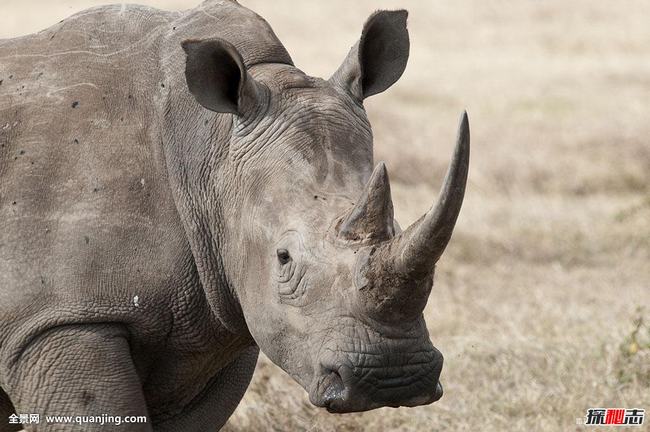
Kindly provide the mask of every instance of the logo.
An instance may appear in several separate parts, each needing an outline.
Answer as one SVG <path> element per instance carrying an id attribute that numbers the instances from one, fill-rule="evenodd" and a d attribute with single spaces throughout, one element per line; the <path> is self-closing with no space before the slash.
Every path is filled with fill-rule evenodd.
<path id="1" fill-rule="evenodd" d="M 579 418 L 577 423 L 589 426 L 639 426 L 643 425 L 645 416 L 645 410 L 638 408 L 627 409 L 623 408 L 590 408 L 584 418 Z"/>
<path id="2" fill-rule="evenodd" d="M 23 424 L 21 425 L 30 424 L 40 424 L 40 414 L 12 414 L 8 419 L 10 424 L 16 424 L 14 425 Z"/>

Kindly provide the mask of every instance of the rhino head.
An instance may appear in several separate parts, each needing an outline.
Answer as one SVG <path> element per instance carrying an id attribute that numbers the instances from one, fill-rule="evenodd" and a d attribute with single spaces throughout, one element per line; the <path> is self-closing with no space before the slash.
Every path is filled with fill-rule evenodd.
<path id="1" fill-rule="evenodd" d="M 402 75 L 410 51 L 405 11 L 379 11 L 368 18 L 359 41 L 330 80 L 314 79 L 289 64 L 245 64 L 239 52 L 227 42 L 219 39 L 185 41 L 183 46 L 187 54 L 186 78 L 190 92 L 203 107 L 218 113 L 233 113 L 227 134 L 227 148 L 213 174 L 215 195 L 220 197 L 223 218 L 227 226 L 212 227 L 219 232 L 221 259 L 235 299 L 243 314 L 248 331 L 264 353 L 306 389 L 312 403 L 334 412 L 362 411 L 385 406 L 414 406 L 432 403 L 443 395 L 439 380 L 444 358 L 432 344 L 422 313 L 432 288 L 434 268 L 450 239 L 463 199 L 469 164 L 469 134 L 467 116 L 462 116 L 455 152 L 437 204 L 403 232 L 394 219 L 389 179 L 384 162 L 373 167 L 372 134 L 362 100 L 387 89 Z"/>

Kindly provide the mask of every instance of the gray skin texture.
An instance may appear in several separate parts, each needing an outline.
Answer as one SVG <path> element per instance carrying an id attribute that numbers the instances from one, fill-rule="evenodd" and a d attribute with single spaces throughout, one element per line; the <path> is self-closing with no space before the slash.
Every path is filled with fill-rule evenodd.
<path id="1" fill-rule="evenodd" d="M 166 12 L 142 6 L 105 6 L 84 11 L 40 33 L 0 43 L 0 432 L 17 430 L 4 421 L 13 412 L 47 415 L 95 415 L 148 416 L 148 423 L 121 426 L 128 431 L 210 431 L 223 425 L 239 403 L 252 375 L 260 348 L 308 391 L 312 402 L 335 412 L 361 411 L 384 406 L 414 406 L 439 400 L 442 357 L 430 342 L 422 314 L 431 287 L 434 261 L 407 271 L 395 251 L 413 249 L 413 238 L 431 238 L 439 255 L 449 239 L 462 199 L 463 184 L 452 190 L 455 216 L 438 208 L 436 230 L 426 228 L 430 214 L 403 234 L 393 219 L 388 178 L 383 163 L 373 171 L 372 135 L 362 99 L 385 90 L 401 76 L 409 54 L 405 11 L 377 12 L 365 24 L 361 38 L 329 81 L 311 77 L 298 70 L 264 19 L 233 1 L 208 1 L 186 12 Z M 27 430 L 108 430 L 114 426 L 58 424 L 25 425 Z"/>

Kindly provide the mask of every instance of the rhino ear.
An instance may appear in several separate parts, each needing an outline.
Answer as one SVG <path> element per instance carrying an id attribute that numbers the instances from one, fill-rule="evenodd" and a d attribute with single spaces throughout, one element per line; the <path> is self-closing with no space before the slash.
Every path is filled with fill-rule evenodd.
<path id="1" fill-rule="evenodd" d="M 248 73 L 241 55 L 233 45 L 222 39 L 215 38 L 204 40 L 187 40 L 182 43 L 182 47 L 187 55 L 185 75 L 189 90 L 200 104 L 207 109 L 221 113 L 244 114 L 247 108 L 256 102 L 258 95 L 258 85 Z"/>
<path id="2" fill-rule="evenodd" d="M 369 17 L 364 26 L 360 40 L 351 50 L 344 62 L 329 81 L 348 89 L 357 97 L 362 100 L 369 96 L 382 92 L 387 89 L 398 80 L 404 71 L 408 60 L 410 43 L 407 27 L 408 12 L 404 10 L 395 11 L 378 11 Z"/>

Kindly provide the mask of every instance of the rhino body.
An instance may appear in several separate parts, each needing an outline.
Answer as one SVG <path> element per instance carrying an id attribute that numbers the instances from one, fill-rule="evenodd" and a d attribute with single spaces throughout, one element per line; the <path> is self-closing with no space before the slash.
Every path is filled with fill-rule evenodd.
<path id="1" fill-rule="evenodd" d="M 421 312 L 431 287 L 432 271 L 393 278 L 372 276 L 381 271 L 371 258 L 390 252 L 378 247 L 404 235 L 393 221 L 385 166 L 373 170 L 372 138 L 361 100 L 395 82 L 405 65 L 404 55 L 389 55 L 386 75 L 367 73 L 363 81 L 357 61 L 369 47 L 359 43 L 330 81 L 309 77 L 294 67 L 290 56 L 263 19 L 234 1 L 208 1 L 186 12 L 167 12 L 140 6 L 105 6 L 84 11 L 38 34 L 0 42 L 0 432 L 20 429 L 4 421 L 13 413 L 41 413 L 41 423 L 24 426 L 29 430 L 106 430 L 110 426 L 93 424 L 44 424 L 44 415 L 95 415 L 146 416 L 148 422 L 128 425 L 126 431 L 209 431 L 224 425 L 249 385 L 260 347 L 309 391 L 312 402 L 338 412 L 429 403 L 441 396 L 438 380 L 443 359 L 430 344 Z M 370 378 L 393 382 L 366 392 L 357 369 L 366 350 L 358 348 L 358 339 L 379 349 L 370 359 L 397 370 Z M 404 36 L 405 13 L 381 15 L 364 35 L 369 38 L 383 26 Z M 416 287 L 408 296 L 422 300 L 396 307 L 403 295 L 389 291 L 406 282 Z M 381 315 L 394 309 L 403 312 L 398 320 L 382 320 Z M 417 379 L 400 387 L 398 369 Z M 372 295 L 336 294 L 368 288 Z M 323 328 L 310 324 L 312 319 L 332 322 Z M 293 273 L 310 275 L 294 282 Z"/>
<path id="2" fill-rule="evenodd" d="M 201 262 L 195 261 L 192 248 L 208 250 L 214 240 L 201 234 L 200 222 L 193 226 L 193 197 L 185 195 L 181 170 L 195 174 L 203 149 L 166 148 L 175 134 L 194 138 L 186 144 L 198 146 L 221 125 L 214 123 L 214 114 L 206 111 L 187 122 L 185 117 L 197 105 L 186 90 L 182 39 L 221 36 L 239 47 L 251 64 L 264 61 L 291 62 L 263 19 L 231 2 L 208 4 L 186 13 L 172 13 L 139 6 L 109 6 L 87 10 L 35 35 L 0 42 L 0 218 L 1 222 L 0 271 L 0 387 L 5 388 L 21 412 L 58 413 L 62 397 L 81 415 L 116 399 L 114 413 L 148 414 L 161 430 L 198 430 L 196 424 L 221 425 L 242 397 L 253 371 L 258 352 L 246 332 L 240 332 L 226 313 L 215 314 L 202 286 L 200 270 L 206 274 L 202 283 L 220 285 L 218 263 L 206 254 Z M 118 381 L 141 381 L 144 395 L 116 395 L 116 382 L 96 382 L 90 391 L 68 392 L 58 383 L 32 378 L 29 370 L 16 372 L 17 359 L 25 356 L 34 367 L 46 367 L 50 355 L 61 355 L 50 342 L 39 348 L 37 339 L 73 328 L 88 345 L 87 355 L 63 380 L 71 389 L 89 384 L 76 383 L 75 369 L 126 362 L 107 341 L 127 341 L 132 363 Z M 3 432 L 9 412 L 6 402 L 0 409 Z M 78 356 L 61 340 L 60 353 Z M 168 161 L 177 165 L 175 172 L 168 171 Z"/>

